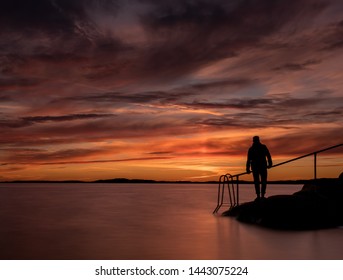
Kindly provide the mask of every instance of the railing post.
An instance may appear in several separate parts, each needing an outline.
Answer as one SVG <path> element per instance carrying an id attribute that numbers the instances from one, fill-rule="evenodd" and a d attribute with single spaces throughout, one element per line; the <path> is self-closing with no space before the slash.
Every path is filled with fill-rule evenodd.
<path id="1" fill-rule="evenodd" d="M 239 175 L 237 175 L 236 178 L 237 182 L 236 180 L 236 188 L 237 192 L 236 190 L 237 196 L 237 205 L 239 205 Z"/>
<path id="2" fill-rule="evenodd" d="M 317 177 L 317 154 L 315 151 L 314 156 L 314 178 L 316 181 Z"/>
<path id="3" fill-rule="evenodd" d="M 233 205 L 232 201 L 232 197 L 230 184 L 232 181 L 232 177 L 229 173 L 229 177 L 227 177 L 227 185 L 229 197 L 230 205 Z M 234 197 L 234 194 L 233 195 Z"/>

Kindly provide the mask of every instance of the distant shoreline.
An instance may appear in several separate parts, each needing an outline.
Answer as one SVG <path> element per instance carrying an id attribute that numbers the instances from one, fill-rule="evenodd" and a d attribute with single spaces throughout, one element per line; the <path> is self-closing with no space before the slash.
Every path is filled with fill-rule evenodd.
<path id="1" fill-rule="evenodd" d="M 102 183 L 106 184 L 110 183 L 117 184 L 115 183 L 139 184 L 148 184 L 146 183 L 153 184 L 218 184 L 218 181 L 206 181 L 202 182 L 196 181 L 163 181 L 153 180 L 135 179 L 117 178 L 112 179 L 108 179 L 91 181 L 73 180 L 64 180 L 60 181 L 50 180 L 52 181 L 46 180 L 26 180 L 4 181 L 0 182 L 1 183 L 35 183 L 39 184 L 44 183 L 49 183 L 53 184 L 58 183 L 82 183 L 86 184 L 95 183 Z M 315 179 L 301 179 L 299 180 L 276 180 L 268 181 L 268 184 L 305 184 L 313 181 Z M 238 183 L 241 184 L 253 184 L 253 181 L 248 181 L 240 180 Z M 316 180 L 329 179 L 334 179 L 332 178 L 322 178 Z M 233 183 L 235 184 L 237 183 L 234 179 Z"/>

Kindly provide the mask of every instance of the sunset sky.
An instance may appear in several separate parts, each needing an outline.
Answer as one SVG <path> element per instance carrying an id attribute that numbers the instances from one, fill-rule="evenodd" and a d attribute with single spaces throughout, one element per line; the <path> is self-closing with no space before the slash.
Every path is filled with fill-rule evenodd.
<path id="1" fill-rule="evenodd" d="M 245 171 L 246 154 L 255 134 L 268 146 L 275 164 L 282 161 L 343 142 L 343 1 L 339 0 L 202 0 L 117 0 L 2 0 L 0 4 L 0 181 L 13 180 L 90 180 L 122 177 L 163 180 L 187 180 L 198 181 L 217 180 L 222 173 L 239 173 Z M 343 147 L 318 155 L 318 177 L 337 177 L 343 170 Z M 313 157 L 289 165 L 270 170 L 270 179 L 310 178 L 313 174 Z"/>

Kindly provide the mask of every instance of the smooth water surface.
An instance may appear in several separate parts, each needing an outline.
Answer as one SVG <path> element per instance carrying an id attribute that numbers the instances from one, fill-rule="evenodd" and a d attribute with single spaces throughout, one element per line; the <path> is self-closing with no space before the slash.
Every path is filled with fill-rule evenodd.
<path id="1" fill-rule="evenodd" d="M 232 218 L 212 214 L 217 198 L 217 186 L 197 184 L 78 184 L 0 184 L 0 259 L 167 259 L 343 259 L 343 228 L 311 231 L 279 231 L 241 223 Z M 270 185 L 267 190 L 268 194 L 288 194 L 300 190 L 301 186 L 279 185 Z M 253 187 L 249 185 L 241 185 L 241 201 L 247 201 L 254 198 Z"/>

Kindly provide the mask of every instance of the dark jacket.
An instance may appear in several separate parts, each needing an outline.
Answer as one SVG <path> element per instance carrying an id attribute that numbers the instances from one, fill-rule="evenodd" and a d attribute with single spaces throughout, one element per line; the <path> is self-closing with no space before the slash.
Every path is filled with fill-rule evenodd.
<path id="1" fill-rule="evenodd" d="M 266 145 L 259 143 L 253 143 L 253 145 L 249 148 L 247 158 L 246 168 L 248 172 L 249 171 L 251 165 L 252 171 L 256 170 L 267 169 L 267 167 L 271 167 L 272 165 L 272 159 L 269 151 Z M 268 166 L 267 163 L 267 159 L 268 161 Z"/>

